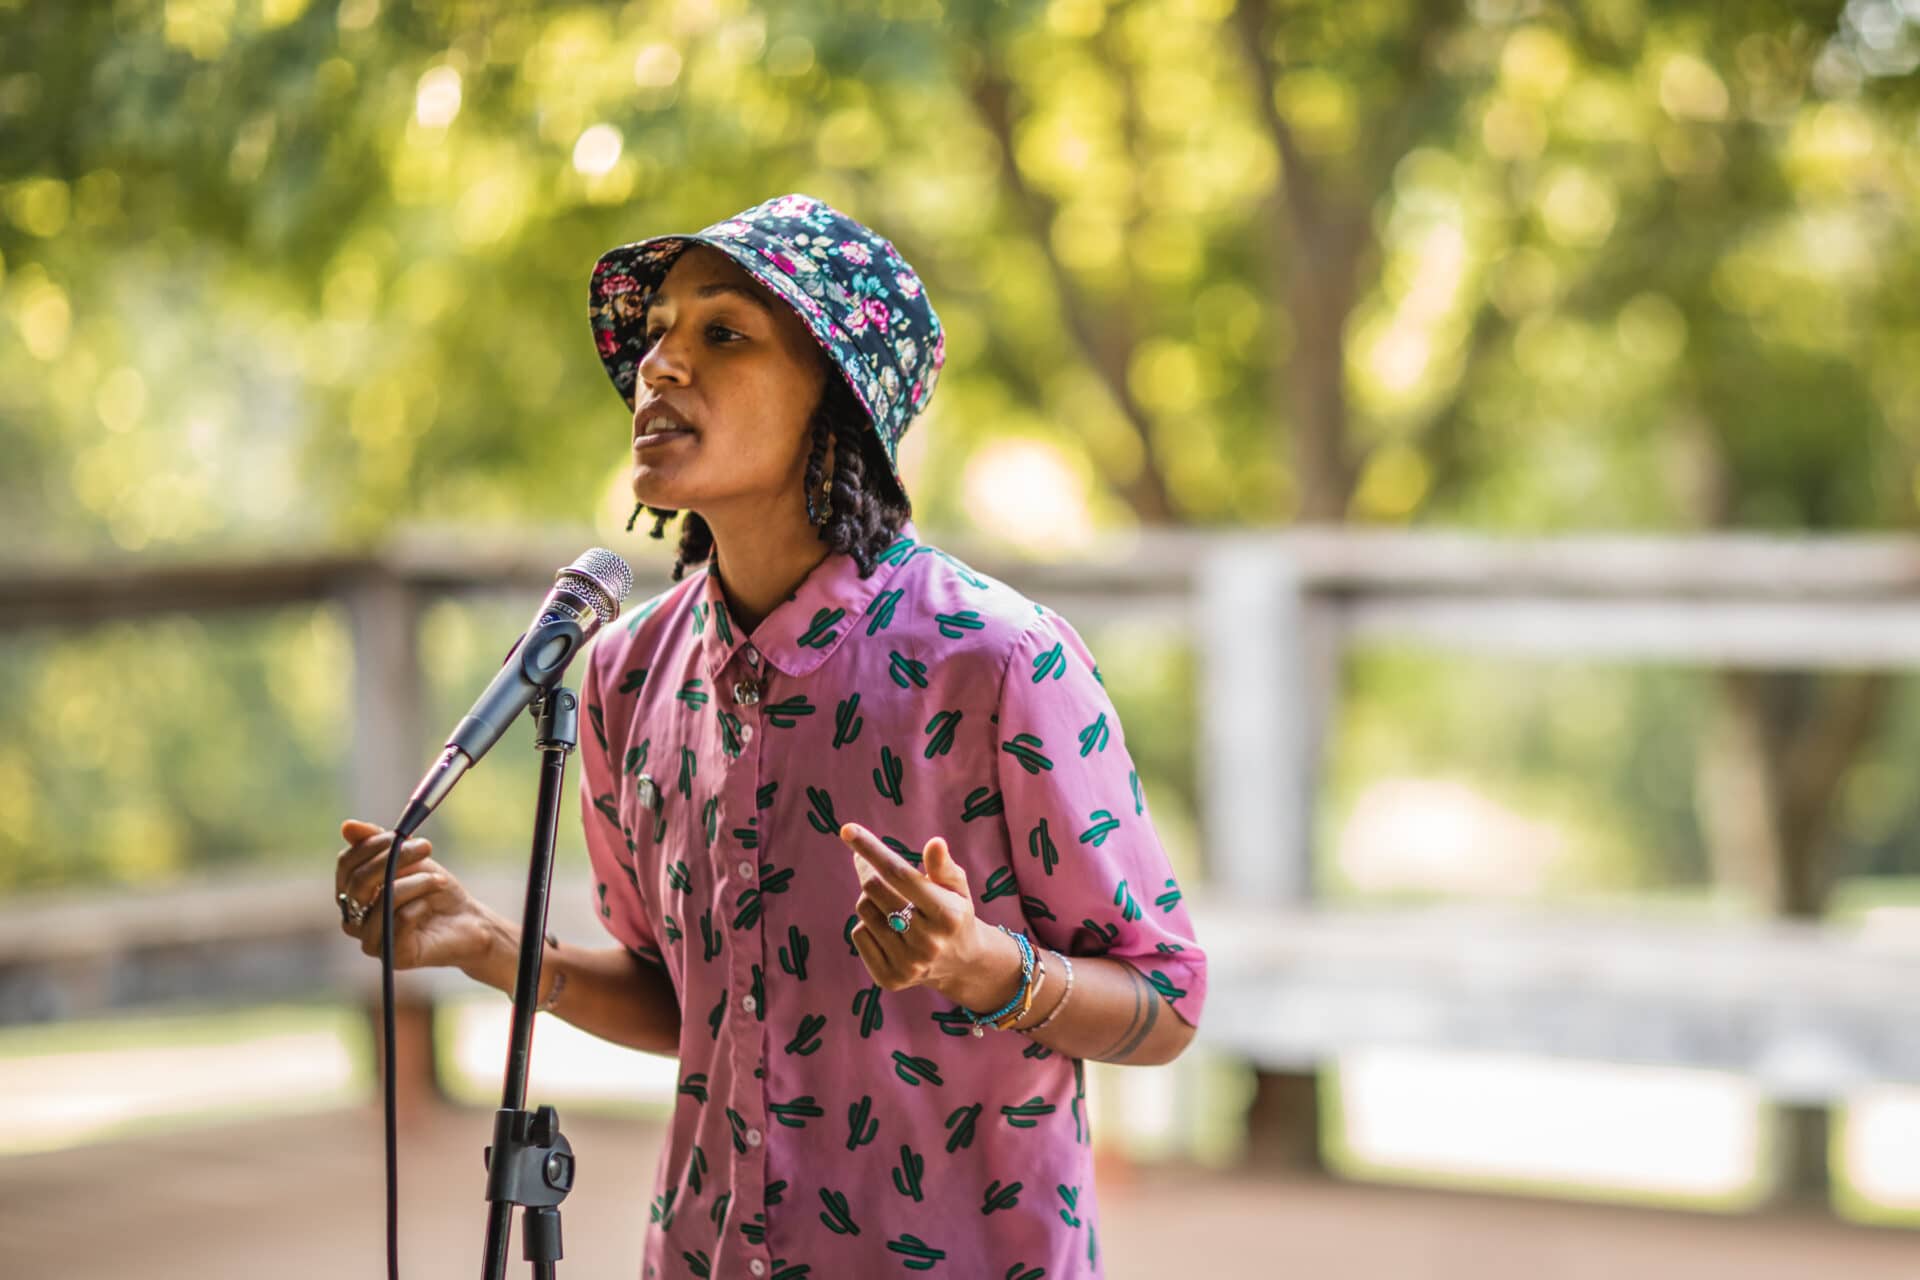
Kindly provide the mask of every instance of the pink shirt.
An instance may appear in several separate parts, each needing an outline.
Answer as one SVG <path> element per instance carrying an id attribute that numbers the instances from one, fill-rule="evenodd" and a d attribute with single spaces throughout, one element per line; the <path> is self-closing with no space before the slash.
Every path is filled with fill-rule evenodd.
<path id="1" fill-rule="evenodd" d="M 883 992 L 847 940 L 861 886 L 839 825 L 858 821 L 915 863 L 929 838 L 943 835 L 971 882 L 979 915 L 1066 954 L 1126 957 L 1195 1025 L 1205 999 L 1206 967 L 1097 667 L 1067 620 L 922 542 L 910 521 L 867 579 L 850 556 L 830 554 L 749 637 L 732 624 L 716 580 L 703 568 L 618 622 L 594 644 L 584 688 L 591 729 L 582 742 L 583 814 L 603 923 L 616 939 L 668 973 L 682 1008 L 680 1090 L 650 1209 L 643 1276 L 830 1280 L 923 1272 L 969 1280 L 1064 1280 L 1102 1274 L 1083 1065 L 1013 1032 L 973 1037 L 953 1005 L 929 989 Z"/>

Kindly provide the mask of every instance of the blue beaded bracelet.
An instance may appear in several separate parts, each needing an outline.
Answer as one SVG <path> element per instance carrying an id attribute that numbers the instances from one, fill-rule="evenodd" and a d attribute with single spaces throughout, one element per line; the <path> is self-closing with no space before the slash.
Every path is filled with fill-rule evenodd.
<path id="1" fill-rule="evenodd" d="M 1033 977 L 1035 956 L 1031 943 L 1023 933 L 1017 933 L 1002 925 L 996 926 L 1015 940 L 1022 954 L 1022 976 L 1021 985 L 1011 1000 L 999 1010 L 987 1015 L 978 1015 L 962 1006 L 959 1010 L 971 1025 L 972 1035 L 978 1038 L 983 1037 L 985 1027 L 994 1023 L 1021 1005 Z"/>

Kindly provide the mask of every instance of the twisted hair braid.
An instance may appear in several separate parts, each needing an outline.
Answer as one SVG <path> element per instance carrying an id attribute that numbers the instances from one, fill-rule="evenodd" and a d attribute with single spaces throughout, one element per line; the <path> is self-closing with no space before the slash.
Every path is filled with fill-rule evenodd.
<path id="1" fill-rule="evenodd" d="M 829 482 L 830 510 L 826 523 L 815 527 L 820 540 L 833 551 L 853 556 L 863 578 L 871 575 L 880 554 L 897 538 L 900 527 L 912 514 L 911 502 L 898 486 L 867 413 L 835 366 L 828 364 L 822 394 L 810 418 L 811 446 L 803 484 L 806 495 L 818 502 L 829 438 L 835 442 L 834 470 Z M 687 567 L 707 560 L 713 555 L 713 538 L 705 519 L 690 510 L 684 516 L 672 579 L 680 582 Z M 667 526 L 681 511 L 639 505 L 628 525 L 630 531 L 643 511 L 653 513 L 654 523 L 649 537 L 663 540 Z"/>

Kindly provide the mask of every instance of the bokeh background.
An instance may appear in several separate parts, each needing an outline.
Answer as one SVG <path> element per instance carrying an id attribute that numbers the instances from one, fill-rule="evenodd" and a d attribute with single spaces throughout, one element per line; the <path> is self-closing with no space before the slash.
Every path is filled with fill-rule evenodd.
<path id="1" fill-rule="evenodd" d="M 140 0 L 85 5 L 0 1 L 0 1075 L 26 1119 L 0 1135 L 5 1240 L 38 1242 L 31 1275 L 105 1276 L 135 1245 L 98 1224 L 141 1209 L 194 1239 L 239 1215 L 296 1275 L 376 1257 L 378 1141 L 365 989 L 322 965 L 278 994 L 64 978 L 75 953 L 109 968 L 253 936 L 310 893 L 324 932 L 336 821 L 364 796 L 360 578 L 458 576 L 461 590 L 420 589 L 405 759 L 423 763 L 526 619 L 526 550 L 548 572 L 591 541 L 619 549 L 658 590 L 672 546 L 624 532 L 627 419 L 594 354 L 585 316 L 587 271 L 609 245 L 706 224 L 780 191 L 811 192 L 884 231 L 926 278 L 950 343 L 943 385 L 900 457 L 922 531 L 1043 599 L 1057 589 L 1101 658 L 1172 857 L 1201 907 L 1221 887 L 1208 706 L 1223 686 L 1184 602 L 1199 568 L 1130 584 L 1126 565 L 1197 565 L 1251 537 L 1283 575 L 1303 530 L 1361 564 L 1449 542 L 1496 595 L 1511 547 L 1562 548 L 1571 595 L 1671 551 L 1676 599 L 1812 547 L 1840 577 L 1782 568 L 1784 597 L 1833 600 L 1796 663 L 1503 655 L 1403 638 L 1350 641 L 1320 673 L 1316 759 L 1264 762 L 1313 794 L 1293 911 L 1484 906 L 1534 921 L 1581 909 L 1712 930 L 1788 920 L 1798 940 L 1914 937 L 1920 921 L 1920 690 L 1898 663 L 1841 654 L 1854 612 L 1911 599 L 1920 575 L 1920 4 L 1605 0 L 1123 0 L 561 4 Z M 1786 1097 L 1734 1071 L 1358 1043 L 1309 1067 L 1254 1061 L 1226 1034 L 1168 1068 L 1098 1072 L 1116 1278 L 1213 1247 L 1220 1275 L 1463 1275 L 1499 1242 L 1520 1275 L 1893 1273 L 1920 1253 L 1920 1079 L 1863 1079 L 1846 1096 Z M 479 1243 L 478 1148 L 497 1079 L 501 1000 L 448 983 L 421 988 L 436 1082 L 418 1102 L 419 1267 Z M 540 1080 L 629 1176 L 569 1219 L 569 1240 L 616 1275 L 633 1259 L 671 1066 L 543 1031 Z M 445 859 L 512 894 L 534 787 L 522 733 L 435 818 Z M 572 807 L 562 825 L 562 894 L 584 866 Z M 200 1254 L 201 1274 L 248 1274 L 239 1253 Z"/>

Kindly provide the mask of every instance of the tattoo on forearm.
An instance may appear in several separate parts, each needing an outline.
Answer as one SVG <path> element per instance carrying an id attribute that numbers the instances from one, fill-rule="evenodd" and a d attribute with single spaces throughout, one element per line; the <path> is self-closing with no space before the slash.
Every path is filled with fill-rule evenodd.
<path id="1" fill-rule="evenodd" d="M 1126 976 L 1134 995 L 1134 1006 L 1128 1024 L 1112 1044 L 1094 1056 L 1100 1060 L 1117 1062 L 1126 1060 L 1144 1044 L 1157 1022 L 1160 1000 L 1158 991 L 1132 966 L 1122 962 L 1119 967 Z"/>

